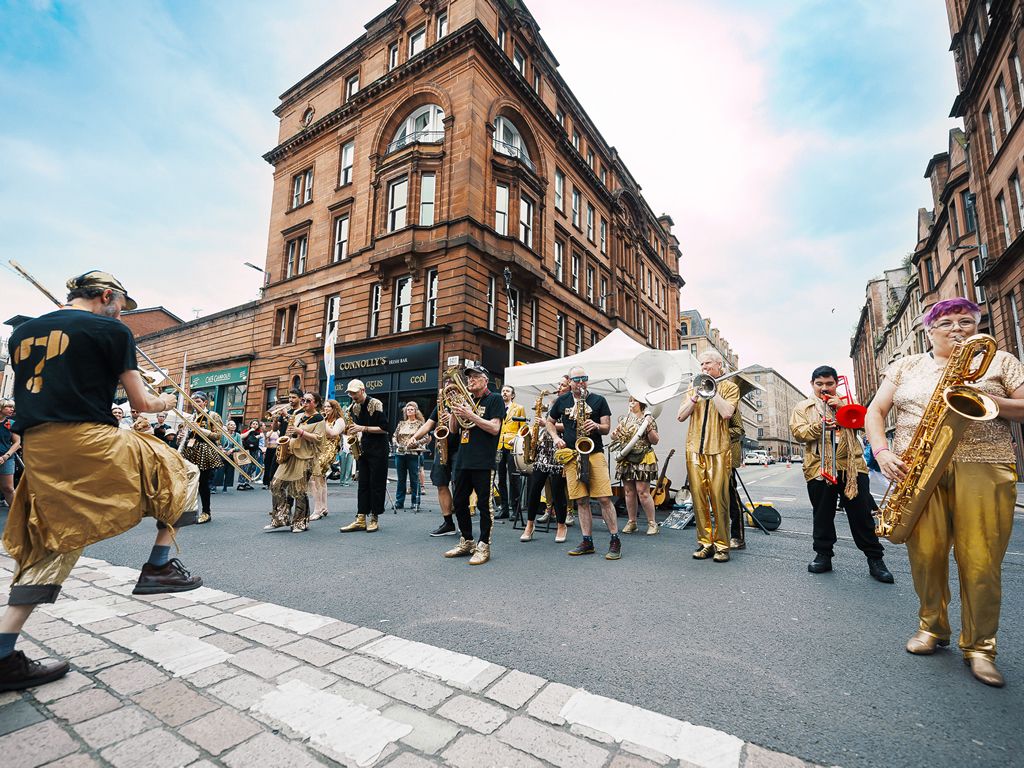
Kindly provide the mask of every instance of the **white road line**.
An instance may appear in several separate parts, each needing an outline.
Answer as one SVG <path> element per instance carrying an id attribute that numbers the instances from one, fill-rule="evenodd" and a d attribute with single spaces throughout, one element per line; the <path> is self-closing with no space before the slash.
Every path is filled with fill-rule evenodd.
<path id="1" fill-rule="evenodd" d="M 394 636 L 384 636 L 362 647 L 359 651 L 407 668 L 438 678 L 452 685 L 477 693 L 504 672 L 504 668 L 479 658 L 414 641 L 405 640 Z"/>
<path id="2" fill-rule="evenodd" d="M 235 611 L 236 615 L 271 624 L 278 627 L 291 630 L 299 634 L 306 634 L 336 621 L 322 616 L 268 603 L 260 603 Z"/>
<path id="3" fill-rule="evenodd" d="M 187 675 L 220 663 L 232 657 L 231 654 L 211 644 L 175 631 L 159 629 L 128 643 L 127 647 L 134 652 L 154 662 L 177 676 Z"/>
<path id="4" fill-rule="evenodd" d="M 55 603 L 41 605 L 39 609 L 50 616 L 66 620 L 76 625 L 80 625 L 109 619 L 124 615 L 124 612 L 105 604 L 98 603 L 92 600 L 63 599 Z"/>
<path id="5" fill-rule="evenodd" d="M 260 713 L 278 721 L 297 733 L 308 738 L 312 744 L 348 765 L 352 761 L 359 766 L 368 766 L 374 763 L 388 746 L 412 732 L 413 726 L 389 719 L 360 703 L 316 689 L 299 680 L 290 680 L 265 695 L 249 709 L 254 712 Z"/>

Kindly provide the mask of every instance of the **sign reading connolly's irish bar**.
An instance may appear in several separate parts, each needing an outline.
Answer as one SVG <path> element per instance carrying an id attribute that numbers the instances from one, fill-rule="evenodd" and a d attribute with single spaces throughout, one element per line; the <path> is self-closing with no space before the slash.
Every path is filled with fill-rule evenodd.
<path id="1" fill-rule="evenodd" d="M 336 376 L 339 382 L 343 379 L 359 378 L 378 373 L 382 374 L 414 369 L 436 369 L 438 362 L 439 344 L 434 342 L 407 346 L 339 358 L 336 362 Z"/>
<path id="2" fill-rule="evenodd" d="M 190 377 L 190 388 L 193 390 L 246 382 L 248 377 L 248 365 L 238 367 L 197 374 Z"/>

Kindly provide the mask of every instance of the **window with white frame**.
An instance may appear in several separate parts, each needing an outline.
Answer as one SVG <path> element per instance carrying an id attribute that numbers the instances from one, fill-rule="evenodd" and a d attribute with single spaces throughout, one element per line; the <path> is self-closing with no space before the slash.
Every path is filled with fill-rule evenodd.
<path id="1" fill-rule="evenodd" d="M 334 224 L 334 234 L 333 261 L 337 262 L 346 259 L 349 254 L 349 230 L 350 218 L 348 213 L 336 217 Z"/>
<path id="2" fill-rule="evenodd" d="M 996 87 L 997 97 L 1002 117 L 1003 131 L 1005 135 L 1009 134 L 1012 124 L 1008 96 L 1004 81 L 1000 78 Z"/>
<path id="3" fill-rule="evenodd" d="M 394 42 L 389 46 L 388 57 L 388 71 L 395 69 L 399 63 L 399 42 Z"/>
<path id="4" fill-rule="evenodd" d="M 428 270 L 426 277 L 426 297 L 424 323 L 425 327 L 431 327 L 437 325 L 437 310 L 439 279 L 437 268 Z"/>
<path id="5" fill-rule="evenodd" d="M 574 186 L 572 194 L 572 221 L 573 225 L 579 228 L 580 224 L 581 193 Z"/>
<path id="6" fill-rule="evenodd" d="M 556 209 L 564 212 L 564 194 L 565 176 L 563 172 L 556 168 L 554 178 L 554 201 Z"/>
<path id="7" fill-rule="evenodd" d="M 507 36 L 505 24 L 499 22 L 498 29 L 497 38 L 497 42 L 498 46 L 503 52 L 505 51 L 506 39 Z"/>
<path id="8" fill-rule="evenodd" d="M 508 235 L 509 193 L 509 187 L 504 184 L 496 184 L 495 212 L 495 229 L 498 234 L 503 235 Z"/>
<path id="9" fill-rule="evenodd" d="M 394 152 L 412 143 L 441 143 L 444 138 L 444 124 L 445 114 L 442 108 L 435 104 L 428 104 L 419 107 L 409 114 L 396 131 L 393 139 L 388 148 L 389 153 Z"/>
<path id="10" fill-rule="evenodd" d="M 325 310 L 325 316 L 324 339 L 325 341 L 335 336 L 338 326 L 340 318 L 340 295 L 334 294 L 327 298 Z"/>
<path id="11" fill-rule="evenodd" d="M 531 302 L 531 319 L 530 342 L 532 347 L 536 348 L 537 344 L 538 336 L 539 308 L 538 300 L 535 297 Z"/>
<path id="12" fill-rule="evenodd" d="M 595 158 L 594 154 L 592 150 L 588 148 L 586 155 L 587 155 L 587 163 L 593 170 L 594 166 Z"/>
<path id="13" fill-rule="evenodd" d="M 308 245 L 308 235 L 302 235 L 302 236 L 289 241 L 287 245 L 285 278 L 290 278 L 304 273 L 306 268 Z"/>
<path id="14" fill-rule="evenodd" d="M 607 220 L 602 216 L 600 223 L 600 251 L 603 255 L 607 253 Z"/>
<path id="15" fill-rule="evenodd" d="M 589 241 L 594 242 L 595 230 L 595 210 L 592 204 L 588 203 L 587 206 L 586 229 L 586 234 Z"/>
<path id="16" fill-rule="evenodd" d="M 998 143 L 995 125 L 991 109 L 986 107 L 983 114 L 988 135 L 990 149 L 993 156 L 998 152 Z"/>
<path id="17" fill-rule="evenodd" d="M 1011 57 L 1011 61 L 1012 73 L 1014 78 L 1015 90 L 1018 104 L 1024 107 L 1024 70 L 1022 70 L 1021 62 L 1018 54 L 1014 52 Z"/>
<path id="18" fill-rule="evenodd" d="M 589 303 L 594 303 L 595 296 L 594 292 L 595 282 L 595 270 L 593 266 L 587 266 L 586 271 L 586 296 Z"/>
<path id="19" fill-rule="evenodd" d="M 560 107 L 556 109 L 556 119 L 560 126 L 565 130 L 565 115 L 562 109 Z"/>
<path id="20" fill-rule="evenodd" d="M 540 94 L 541 84 L 541 75 L 539 71 L 535 67 L 533 75 L 533 88 L 536 93 Z"/>
<path id="21" fill-rule="evenodd" d="M 495 121 L 495 128 L 493 144 L 495 152 L 519 159 L 532 169 L 533 165 L 526 145 L 518 129 L 509 119 L 503 116 L 498 116 Z"/>
<path id="22" fill-rule="evenodd" d="M 292 208 L 296 208 L 304 204 L 312 201 L 313 169 L 310 168 L 293 176 L 293 185 Z"/>
<path id="23" fill-rule="evenodd" d="M 520 338 L 521 323 L 520 312 L 521 303 L 520 302 L 520 293 L 518 289 L 513 287 L 509 293 L 509 300 L 511 307 L 512 314 L 509 321 L 512 325 L 514 340 L 518 342 Z"/>
<path id="24" fill-rule="evenodd" d="M 408 193 L 408 179 L 404 176 L 391 182 L 388 188 L 388 222 L 387 231 L 392 232 L 406 227 Z"/>
<path id="25" fill-rule="evenodd" d="M 487 328 L 492 331 L 496 329 L 496 278 L 489 275 L 487 287 Z"/>
<path id="26" fill-rule="evenodd" d="M 349 141 L 342 146 L 340 156 L 341 160 L 340 165 L 339 186 L 344 186 L 352 182 L 353 178 L 354 150 L 354 141 Z"/>
<path id="27" fill-rule="evenodd" d="M 556 353 L 558 357 L 564 357 L 566 354 L 566 316 L 559 312 L 556 318 Z"/>
<path id="28" fill-rule="evenodd" d="M 394 293 L 394 308 L 393 331 L 397 333 L 411 330 L 412 310 L 412 293 L 413 281 L 411 275 L 398 278 L 395 282 Z"/>
<path id="29" fill-rule="evenodd" d="M 277 309 L 275 313 L 275 327 L 274 346 L 289 344 L 294 343 L 296 339 L 297 304 L 293 304 L 288 306 Z"/>
<path id="30" fill-rule="evenodd" d="M 579 132 L 574 129 L 572 133 L 572 143 L 574 148 L 578 153 L 580 150 L 580 142 L 581 138 Z"/>
<path id="31" fill-rule="evenodd" d="M 555 240 L 554 245 L 554 271 L 556 280 L 561 283 L 564 282 L 564 244 L 559 240 Z"/>
<path id="32" fill-rule="evenodd" d="M 438 14 L 436 18 L 436 39 L 440 40 L 448 34 L 448 14 L 446 12 Z"/>
<path id="33" fill-rule="evenodd" d="M 983 267 L 983 260 L 980 255 L 972 258 L 970 263 L 973 283 L 975 288 L 975 296 L 977 304 L 983 304 L 987 302 L 986 293 L 984 287 L 980 284 L 979 277 Z"/>
<path id="34" fill-rule="evenodd" d="M 600 180 L 603 185 L 607 186 L 607 173 L 606 168 L 602 165 L 600 169 Z"/>
<path id="35" fill-rule="evenodd" d="M 575 351 L 577 354 L 583 351 L 584 326 L 577 321 L 575 331 Z"/>
<path id="36" fill-rule="evenodd" d="M 1011 244 L 1013 239 L 1010 226 L 1009 217 L 1004 194 L 1000 193 L 996 198 L 996 202 L 1004 237 L 1005 244 L 1007 247 Z"/>
<path id="37" fill-rule="evenodd" d="M 601 311 L 606 311 L 607 307 L 607 299 L 609 291 L 608 281 L 607 278 L 602 276 L 600 279 L 600 294 L 598 298 L 598 304 Z"/>
<path id="38" fill-rule="evenodd" d="M 1007 297 L 1014 331 L 1014 338 L 1016 346 L 1016 355 L 1019 359 L 1024 353 L 1024 340 L 1022 340 L 1021 327 L 1021 319 L 1015 293 L 1016 289 L 1012 288 Z"/>
<path id="39" fill-rule="evenodd" d="M 1019 175 L 1015 172 L 1010 180 L 1012 190 L 1017 208 L 1018 226 L 1018 232 L 1024 231 L 1024 197 L 1022 197 L 1022 190 Z"/>
<path id="40" fill-rule="evenodd" d="M 578 293 L 579 289 L 580 257 L 578 253 L 573 253 L 571 257 L 571 287 L 574 292 Z"/>
<path id="41" fill-rule="evenodd" d="M 434 220 L 435 182 L 436 178 L 434 173 L 422 173 L 420 179 L 420 199 L 419 220 L 418 222 L 420 226 L 433 226 Z"/>
<path id="42" fill-rule="evenodd" d="M 971 34 L 975 55 L 976 57 L 980 52 L 982 42 L 982 38 L 978 24 L 976 23 L 973 27 Z"/>
<path id="43" fill-rule="evenodd" d="M 408 58 L 410 59 L 424 50 L 426 46 L 426 24 L 409 33 L 408 40 Z"/>
<path id="44" fill-rule="evenodd" d="M 381 301 L 381 295 L 382 289 L 380 283 L 374 283 L 371 288 L 370 307 L 368 330 L 368 336 L 373 337 L 378 336 Z"/>
<path id="45" fill-rule="evenodd" d="M 534 203 L 527 195 L 521 195 L 520 203 L 519 222 L 519 238 L 521 242 L 529 248 L 533 248 L 533 229 Z"/>
<path id="46" fill-rule="evenodd" d="M 598 333 L 596 329 L 590 329 L 590 347 L 595 346 L 598 342 Z"/>
<path id="47" fill-rule="evenodd" d="M 525 54 L 516 46 L 514 46 L 513 53 L 513 64 L 516 70 L 525 78 L 526 76 L 526 63 L 527 63 Z"/>
<path id="48" fill-rule="evenodd" d="M 345 100 L 346 102 L 350 100 L 356 95 L 359 90 L 359 74 L 357 73 L 348 77 L 345 82 Z"/>

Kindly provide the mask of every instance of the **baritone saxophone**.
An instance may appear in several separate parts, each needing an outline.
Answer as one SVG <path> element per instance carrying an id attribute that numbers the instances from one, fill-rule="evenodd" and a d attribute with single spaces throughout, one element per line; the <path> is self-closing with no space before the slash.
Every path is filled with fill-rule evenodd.
<path id="1" fill-rule="evenodd" d="M 973 422 L 987 421 L 998 417 L 999 407 L 989 396 L 969 384 L 984 377 L 996 353 L 996 340 L 988 334 L 976 334 L 955 346 L 926 407 L 921 420 L 907 449 L 900 458 L 909 469 L 903 480 L 892 482 L 882 502 L 875 534 L 897 544 L 905 542 L 910 536 L 935 488 L 949 463 L 965 429 Z"/>

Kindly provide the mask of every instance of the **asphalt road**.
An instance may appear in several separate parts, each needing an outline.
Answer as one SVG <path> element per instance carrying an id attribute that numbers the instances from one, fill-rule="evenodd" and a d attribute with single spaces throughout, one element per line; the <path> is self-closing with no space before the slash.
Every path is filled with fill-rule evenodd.
<path id="1" fill-rule="evenodd" d="M 440 556 L 456 540 L 425 535 L 438 523 L 438 511 L 386 515 L 379 534 L 338 534 L 338 526 L 352 519 L 355 489 L 331 487 L 331 515 L 304 534 L 262 531 L 270 501 L 266 490 L 215 495 L 213 524 L 181 529 L 182 559 L 213 587 L 326 615 L 474 655 L 729 733 L 821 764 L 848 766 L 1023 766 L 1021 726 L 1024 709 L 1024 538 L 1019 521 L 1002 569 L 1004 593 L 999 664 L 1010 684 L 1000 691 L 974 681 L 955 650 L 914 658 L 902 646 L 916 627 L 916 602 L 904 547 L 889 545 L 885 559 L 898 580 L 893 587 L 874 582 L 840 514 L 834 573 L 816 576 L 805 571 L 812 554 L 810 512 L 800 466 L 744 467 L 743 475 L 755 500 L 772 500 L 783 515 L 783 526 L 769 537 L 749 529 L 748 549 L 726 564 L 692 560 L 694 529 L 624 537 L 622 561 L 564 556 L 578 539 L 577 527 L 566 544 L 555 545 L 553 532 L 524 545 L 509 525 L 496 524 L 492 563 L 478 569 Z M 89 548 L 88 555 L 138 567 L 148 553 L 153 530 L 147 522 L 125 535 Z M 955 581 L 952 626 L 960 626 Z M 600 525 L 596 540 L 600 553 L 608 543 Z"/>

